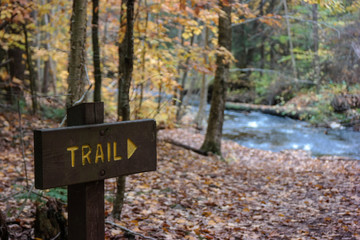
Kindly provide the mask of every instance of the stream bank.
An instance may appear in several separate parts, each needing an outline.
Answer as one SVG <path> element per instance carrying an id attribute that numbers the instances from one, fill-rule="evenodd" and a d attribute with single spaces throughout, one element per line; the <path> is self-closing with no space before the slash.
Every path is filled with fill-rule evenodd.
<path id="1" fill-rule="evenodd" d="M 223 127 L 223 138 L 235 141 L 241 145 L 248 147 L 277 152 L 285 150 L 303 150 L 308 152 L 313 156 L 341 156 L 360 160 L 360 144 L 358 140 L 360 137 L 360 133 L 347 128 L 332 129 L 321 127 L 315 127 L 309 123 L 302 121 L 296 120 L 286 117 L 275 116 L 258 112 L 242 112 L 227 110 L 225 112 L 225 121 Z"/>
<path id="2" fill-rule="evenodd" d="M 225 106 L 226 110 L 245 111 L 250 112 L 254 111 L 272 115 L 276 116 L 287 117 L 294 119 L 300 120 L 304 120 L 308 119 L 313 115 L 316 113 L 315 109 L 309 107 L 305 108 L 297 108 L 294 106 L 282 106 L 274 105 L 276 106 L 266 105 L 262 105 L 245 103 L 227 102 Z"/>
<path id="3" fill-rule="evenodd" d="M 360 160 L 360 144 L 358 140 L 360 137 L 360 132 L 354 131 L 350 128 L 342 127 L 334 124 L 333 128 L 315 126 L 309 122 L 297 120 L 287 117 L 276 116 L 255 111 L 250 112 L 246 111 L 225 110 L 225 120 L 223 126 L 223 138 L 226 140 L 231 140 L 245 147 L 278 152 L 286 150 L 300 150 L 305 151 L 310 155 L 314 157 L 320 157 L 325 156 L 338 157 L 346 159 L 353 159 Z M 197 113 L 197 107 L 193 107 L 189 112 L 193 113 Z M 200 133 L 206 134 L 206 126 Z M 190 115 L 186 122 L 192 122 Z M 208 114 L 210 106 L 208 104 L 207 109 Z"/>

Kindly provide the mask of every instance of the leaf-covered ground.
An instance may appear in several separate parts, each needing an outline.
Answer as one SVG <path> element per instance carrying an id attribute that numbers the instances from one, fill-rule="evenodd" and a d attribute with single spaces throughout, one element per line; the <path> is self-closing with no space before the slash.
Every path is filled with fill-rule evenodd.
<path id="1" fill-rule="evenodd" d="M 107 220 L 125 227 L 133 231 L 155 239 L 360 239 L 360 167 L 359 162 L 330 157 L 318 159 L 312 158 L 308 153 L 301 151 L 286 151 L 278 153 L 246 148 L 229 141 L 223 141 L 223 153 L 225 161 L 215 156 L 206 157 L 167 143 L 163 140 L 172 139 L 196 147 L 200 146 L 204 137 L 192 129 L 161 130 L 158 134 L 158 171 L 128 176 L 126 201 L 121 222 L 110 218 L 111 207 L 110 200 L 115 187 L 115 179 L 106 180 L 106 206 Z M 21 144 L 21 136 L 17 116 L 0 114 L 1 139 L 0 170 L 0 209 L 7 214 L 9 227 L 13 239 L 25 239 L 29 236 L 33 236 L 34 202 L 26 198 L 28 191 L 24 190 L 26 185 Z M 32 127 L 55 127 L 54 123 L 24 116 L 23 123 L 24 155 L 30 180 L 28 185 L 33 185 Z M 125 239 L 123 230 L 106 223 L 106 239 Z"/>
<path id="2" fill-rule="evenodd" d="M 127 202 L 121 224 L 152 237 L 162 239 L 326 239 L 360 239 L 360 170 L 358 162 L 339 160 L 313 159 L 305 151 L 288 151 L 277 153 L 246 148 L 232 142 L 223 142 L 223 150 L 226 163 L 215 156 L 205 157 L 164 142 L 164 139 L 171 138 L 199 148 L 204 136 L 195 133 L 193 129 L 162 130 L 159 134 L 158 153 L 158 172 L 135 175 L 129 178 Z"/>

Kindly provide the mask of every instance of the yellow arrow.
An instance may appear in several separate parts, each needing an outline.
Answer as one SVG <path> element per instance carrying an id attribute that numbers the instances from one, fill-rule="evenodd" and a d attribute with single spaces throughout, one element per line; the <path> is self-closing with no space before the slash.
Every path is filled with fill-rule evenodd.
<path id="1" fill-rule="evenodd" d="M 128 159 L 133 155 L 137 148 L 137 147 L 128 137 L 127 142 L 127 157 Z"/>

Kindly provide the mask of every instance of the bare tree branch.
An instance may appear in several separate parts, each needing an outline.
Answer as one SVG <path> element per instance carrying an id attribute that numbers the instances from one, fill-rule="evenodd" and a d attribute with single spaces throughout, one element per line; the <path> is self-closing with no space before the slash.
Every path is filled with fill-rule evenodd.
<path id="1" fill-rule="evenodd" d="M 0 67 L 4 66 L 9 63 L 13 61 L 13 58 L 11 58 L 7 60 L 1 63 L 0 62 Z"/>

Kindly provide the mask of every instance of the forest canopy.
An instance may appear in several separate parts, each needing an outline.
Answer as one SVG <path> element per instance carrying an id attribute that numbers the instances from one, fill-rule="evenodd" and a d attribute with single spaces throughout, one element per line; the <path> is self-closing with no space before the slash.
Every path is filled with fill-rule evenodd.
<path id="1" fill-rule="evenodd" d="M 227 84 L 227 99 L 231 101 L 267 104 L 284 104 L 296 96 L 303 95 L 321 102 L 322 97 L 330 98 L 339 93 L 357 93 L 360 70 L 359 61 L 360 54 L 359 23 L 359 2 L 350 0 L 343 1 L 333 0 L 329 1 L 299 0 L 288 1 L 282 0 L 233 1 L 231 17 L 232 27 L 232 53 L 217 45 L 218 25 L 218 16 L 224 14 L 220 9 L 217 1 L 156 1 L 142 0 L 135 2 L 134 37 L 134 68 L 130 92 L 131 106 L 131 118 L 147 118 L 154 117 L 163 122 L 174 122 L 176 109 L 172 105 L 187 105 L 190 100 L 182 97 L 188 92 L 199 92 L 203 77 L 210 86 L 210 94 L 216 66 L 215 59 L 216 54 L 225 54 L 231 63 L 230 78 Z M 0 6 L 0 103 L 5 106 L 13 104 L 19 100 L 30 107 L 35 108 L 39 105 L 43 111 L 53 105 L 62 106 L 66 97 L 70 35 L 71 2 L 62 0 L 40 0 L 36 2 L 24 0 L 4 0 Z M 123 41 L 125 34 L 125 24 L 119 17 L 122 2 L 118 0 L 101 0 L 95 11 L 99 15 L 98 24 L 100 51 L 102 84 L 101 88 L 103 100 L 106 104 L 108 113 L 115 113 L 116 103 L 119 52 L 118 45 Z M 86 72 L 89 85 L 94 83 L 93 53 L 90 30 L 88 30 L 86 44 Z M 91 1 L 88 1 L 88 29 L 92 26 L 91 21 Z M 325 112 L 331 110 L 330 100 L 326 102 Z M 90 88 L 89 100 L 94 92 Z"/>

